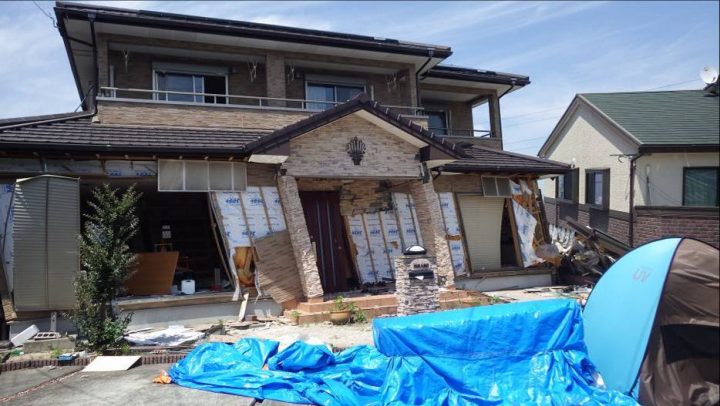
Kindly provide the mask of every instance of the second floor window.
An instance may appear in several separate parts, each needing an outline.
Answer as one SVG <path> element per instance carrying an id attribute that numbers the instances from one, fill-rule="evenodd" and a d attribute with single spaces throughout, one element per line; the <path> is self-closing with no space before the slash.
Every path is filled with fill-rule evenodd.
<path id="1" fill-rule="evenodd" d="M 218 75 L 181 73 L 162 71 L 155 71 L 155 78 L 156 90 L 162 91 L 155 94 L 155 99 L 160 100 L 186 102 L 220 104 L 226 104 L 228 99 L 214 95 L 227 95 L 226 77 Z M 213 95 L 201 95 L 204 93 Z M 171 93 L 173 92 L 183 92 L 181 93 Z"/>
<path id="2" fill-rule="evenodd" d="M 718 167 L 700 167 L 692 168 L 684 167 L 683 186 L 683 205 L 688 206 L 695 206 L 716 207 L 720 205 L 720 192 L 718 188 L 718 174 L 720 170 Z"/>
<path id="3" fill-rule="evenodd" d="M 434 133 L 438 135 L 448 135 L 448 124 L 447 113 L 444 111 L 433 111 L 427 110 L 423 112 L 428 118 L 428 129 Z"/>
<path id="4" fill-rule="evenodd" d="M 306 103 L 306 108 L 310 110 L 325 110 L 333 107 L 338 103 L 345 102 L 366 91 L 365 87 L 361 85 L 328 84 L 322 83 L 308 82 L 306 86 L 307 100 L 314 101 Z"/>
<path id="5" fill-rule="evenodd" d="M 607 209 L 609 205 L 609 187 L 610 177 L 609 179 L 610 171 L 608 170 L 586 170 L 586 204 L 596 206 L 600 208 Z"/>

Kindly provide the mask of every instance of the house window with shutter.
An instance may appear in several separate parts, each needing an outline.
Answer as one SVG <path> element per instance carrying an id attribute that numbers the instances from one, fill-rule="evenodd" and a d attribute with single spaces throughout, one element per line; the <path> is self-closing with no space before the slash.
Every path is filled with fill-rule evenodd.
<path id="1" fill-rule="evenodd" d="M 556 180 L 556 198 L 560 200 L 570 201 L 570 202 L 578 203 L 578 191 L 579 169 L 573 169 L 564 175 L 560 175 Z"/>
<path id="2" fill-rule="evenodd" d="M 586 204 L 593 206 L 597 208 L 605 209 L 609 209 L 609 193 L 610 171 L 609 169 L 597 170 L 586 170 L 586 190 L 585 199 Z"/>

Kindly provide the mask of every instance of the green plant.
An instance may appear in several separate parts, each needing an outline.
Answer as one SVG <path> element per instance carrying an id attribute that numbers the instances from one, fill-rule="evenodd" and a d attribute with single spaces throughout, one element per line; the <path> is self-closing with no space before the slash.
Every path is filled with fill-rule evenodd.
<path id="1" fill-rule="evenodd" d="M 58 358 L 63 352 L 58 348 L 54 348 L 50 353 L 50 357 L 53 358 Z"/>
<path id="2" fill-rule="evenodd" d="M 84 215 L 85 220 L 80 245 L 81 272 L 76 279 L 75 285 L 76 305 L 70 317 L 77 327 L 81 336 L 87 340 L 89 350 L 100 351 L 120 345 L 125 330 L 133 314 L 122 316 L 118 315 L 112 304 L 125 280 L 129 277 L 135 261 L 135 254 L 130 252 L 129 242 L 138 232 L 139 220 L 135 212 L 137 203 L 141 196 L 132 186 L 122 193 L 106 184 L 92 189 L 92 199 L 88 204 L 91 212 Z"/>
<path id="3" fill-rule="evenodd" d="M 357 323 L 364 323 L 368 322 L 366 314 L 358 307 L 353 303 L 350 303 L 351 318 L 352 322 Z"/>
<path id="4" fill-rule="evenodd" d="M 333 301 L 333 306 L 332 310 L 335 311 L 345 311 L 350 310 L 350 307 L 348 303 L 344 301 L 344 300 L 343 296 L 339 295 L 338 294 Z"/>

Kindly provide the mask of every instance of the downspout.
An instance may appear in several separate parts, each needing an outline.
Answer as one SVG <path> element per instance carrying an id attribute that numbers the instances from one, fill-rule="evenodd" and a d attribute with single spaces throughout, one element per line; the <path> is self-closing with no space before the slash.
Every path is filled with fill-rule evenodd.
<path id="1" fill-rule="evenodd" d="M 634 246 L 634 223 L 635 219 L 634 212 L 635 182 L 636 162 L 637 160 L 644 155 L 641 151 L 630 159 L 630 179 L 629 202 L 629 235 L 628 241 L 631 248 Z"/>
<path id="2" fill-rule="evenodd" d="M 434 55 L 434 50 L 430 49 L 428 51 L 428 58 L 425 62 L 416 72 L 416 102 L 418 106 L 416 107 L 419 107 L 421 103 L 420 102 L 420 92 L 419 88 L 420 76 L 420 72 L 431 62 Z"/>
<path id="3" fill-rule="evenodd" d="M 95 76 L 94 84 L 92 92 L 93 114 L 97 114 L 97 99 L 99 83 L 99 74 L 98 57 L 96 35 L 95 29 L 95 25 L 96 13 L 88 13 L 88 18 L 90 25 L 91 37 L 92 41 L 93 53 L 93 62 L 94 66 Z"/>

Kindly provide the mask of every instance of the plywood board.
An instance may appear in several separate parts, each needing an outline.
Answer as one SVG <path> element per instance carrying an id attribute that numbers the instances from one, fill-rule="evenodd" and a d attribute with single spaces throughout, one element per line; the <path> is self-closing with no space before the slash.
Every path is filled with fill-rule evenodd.
<path id="1" fill-rule="evenodd" d="M 125 371 L 131 368 L 141 357 L 139 356 L 98 356 L 89 364 L 84 368 L 82 372 L 97 372 L 120 371 Z"/>
<path id="2" fill-rule="evenodd" d="M 142 253 L 137 254 L 137 264 L 135 272 L 125 282 L 124 287 L 128 294 L 135 295 L 162 295 L 170 293 L 173 279 L 179 256 L 179 252 L 175 251 L 164 252 Z"/>
<path id="3" fill-rule="evenodd" d="M 258 286 L 261 291 L 270 295 L 276 302 L 281 303 L 291 300 L 302 299 L 304 295 L 290 239 L 289 233 L 285 230 L 254 240 L 254 245 L 257 255 L 255 264 L 258 275 Z"/>

